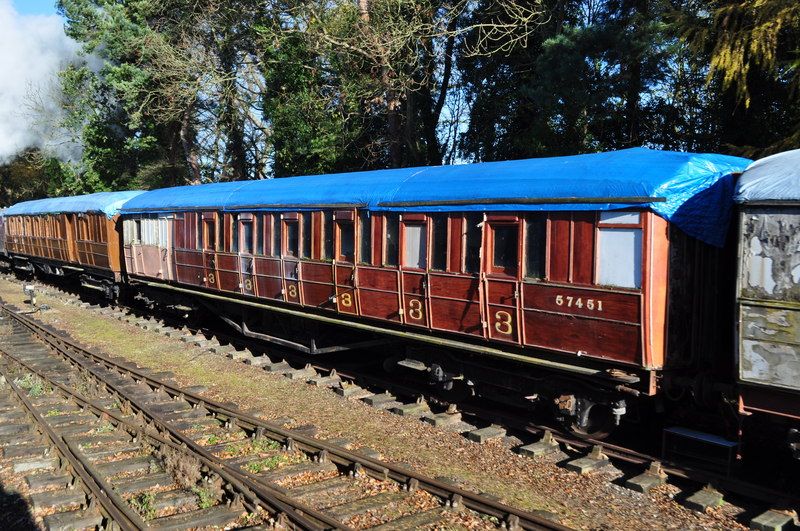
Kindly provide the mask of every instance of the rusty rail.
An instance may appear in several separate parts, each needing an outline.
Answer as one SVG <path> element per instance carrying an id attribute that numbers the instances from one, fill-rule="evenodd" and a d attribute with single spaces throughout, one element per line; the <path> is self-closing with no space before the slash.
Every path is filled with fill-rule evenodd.
<path id="1" fill-rule="evenodd" d="M 174 398 L 182 398 L 194 406 L 205 408 L 217 419 L 234 423 L 256 435 L 267 435 L 271 438 L 311 454 L 323 455 L 338 465 L 362 471 L 377 479 L 389 479 L 412 488 L 420 488 L 454 506 L 462 505 L 477 512 L 496 518 L 508 527 L 535 530 L 544 529 L 566 531 L 566 527 L 524 510 L 508 506 L 490 498 L 391 464 L 350 452 L 338 446 L 293 432 L 218 402 L 180 388 L 151 376 L 128 363 L 120 362 L 86 348 L 28 317 L 15 312 L 3 305 L 1 310 L 22 324 L 38 337 L 67 359 L 86 370 L 87 360 L 161 390 Z M 137 404 L 120 391 L 114 390 L 158 425 L 159 429 L 235 477 L 249 489 L 270 499 L 273 506 L 283 506 L 291 519 L 309 517 L 333 528 L 340 528 L 341 524 L 323 513 L 301 505 L 259 481 L 256 476 L 238 468 L 234 469 L 161 420 L 144 406 Z"/>

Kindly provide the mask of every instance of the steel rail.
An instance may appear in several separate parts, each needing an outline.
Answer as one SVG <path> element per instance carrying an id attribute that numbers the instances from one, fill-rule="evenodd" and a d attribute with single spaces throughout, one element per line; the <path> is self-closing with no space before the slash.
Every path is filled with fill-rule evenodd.
<path id="1" fill-rule="evenodd" d="M 524 510 L 508 506 L 484 496 L 391 464 L 347 451 L 340 447 L 293 432 L 213 400 L 154 378 L 130 364 L 113 360 L 104 355 L 92 351 L 65 337 L 61 336 L 30 318 L 12 311 L 3 304 L 3 310 L 30 329 L 35 334 L 59 351 L 71 350 L 104 366 L 164 391 L 169 395 L 185 399 L 195 407 L 203 407 L 217 418 L 236 422 L 241 427 L 256 433 L 269 433 L 272 438 L 279 440 L 286 445 L 295 444 L 300 449 L 312 454 L 324 451 L 332 462 L 346 467 L 358 465 L 370 476 L 381 479 L 390 479 L 409 486 L 416 486 L 455 505 L 463 503 L 465 507 L 496 518 L 510 525 L 533 530 L 546 529 L 566 531 L 566 527 Z"/>
<path id="2" fill-rule="evenodd" d="M 99 407 L 81 395 L 73 391 L 64 385 L 54 381 L 45 374 L 23 360 L 4 352 L 4 354 L 24 368 L 60 390 L 85 408 L 92 410 L 99 415 L 104 415 L 113 421 L 117 427 L 121 427 L 134 437 L 143 437 L 151 439 L 157 443 L 186 454 L 188 449 L 183 445 L 162 436 L 147 431 L 145 427 L 129 421 L 117 413 Z M 190 454 L 197 458 L 210 470 L 239 490 L 250 503 L 245 505 L 248 510 L 252 510 L 259 505 L 263 506 L 277 516 L 278 521 L 282 519 L 282 515 L 292 518 L 283 508 L 272 506 L 269 501 L 264 499 L 237 478 L 232 476 L 230 472 L 219 467 L 213 462 L 200 455 Z M 306 522 L 299 529 L 317 530 L 321 527 L 312 522 Z M 120 396 L 124 401 L 129 402 L 124 397 Z M 113 492 L 109 486 L 107 492 Z M 298 524 L 303 522 L 296 518 Z M 70 444 L 66 439 L 64 443 Z"/>
<path id="3" fill-rule="evenodd" d="M 710 484 L 727 491 L 773 505 L 782 505 L 788 507 L 800 507 L 800 498 L 790 496 L 780 491 L 704 469 L 690 467 L 602 440 L 574 436 L 563 430 L 545 425 L 532 423 L 526 418 L 503 411 L 471 404 L 459 404 L 459 410 L 463 413 L 479 418 L 492 420 L 513 429 L 537 435 L 550 431 L 556 441 L 576 448 L 587 450 L 596 445 L 602 446 L 604 455 L 612 459 L 630 465 L 638 465 L 644 468 L 654 462 L 660 463 L 662 471 L 669 476 L 705 484 Z M 388 380 L 362 372 L 336 368 L 338 376 L 356 381 L 366 382 L 394 392 L 401 392 L 409 396 L 416 396 L 425 390 Z M 311 365 L 322 370 L 330 370 L 330 367 Z"/>
<path id="4" fill-rule="evenodd" d="M 690 467 L 602 440 L 575 436 L 561 429 L 531 422 L 527 419 L 504 410 L 492 409 L 473 404 L 459 404 L 459 412 L 483 419 L 490 419 L 512 429 L 537 435 L 542 435 L 549 430 L 556 441 L 577 448 L 587 450 L 596 445 L 602 446 L 604 454 L 614 460 L 631 465 L 639 465 L 645 468 L 654 461 L 660 463 L 662 471 L 669 476 L 705 484 L 712 484 L 721 489 L 773 505 L 783 505 L 787 507 L 800 507 L 800 498 L 789 496 L 784 492 L 704 469 Z M 349 369 L 336 368 L 337 376 L 364 384 L 374 385 L 386 390 L 412 397 L 429 392 L 429 389 L 415 387 L 406 383 L 399 383 L 366 373 Z M 286 353 L 286 359 L 302 359 L 302 356 L 296 353 Z M 312 363 L 312 368 L 331 371 L 331 367 Z"/>
<path id="5" fill-rule="evenodd" d="M 706 484 L 711 484 L 728 492 L 741 495 L 775 506 L 800 507 L 800 498 L 789 496 L 784 492 L 705 469 L 686 466 L 603 440 L 574 436 L 563 430 L 545 425 L 533 423 L 519 415 L 471 404 L 459 404 L 460 411 L 468 415 L 500 422 L 507 427 L 540 436 L 546 431 L 550 431 L 556 441 L 576 448 L 587 450 L 596 445 L 602 446 L 604 454 L 616 461 L 645 468 L 654 461 L 660 463 L 662 471 L 670 477 Z M 428 393 L 430 389 L 422 389 L 406 383 L 399 383 L 356 370 L 325 365 L 292 351 L 281 351 L 281 357 L 303 363 L 309 362 L 316 370 L 328 371 L 335 368 L 338 376 L 349 380 L 378 386 L 383 389 L 413 397 Z M 257 346 L 259 341 L 247 337 L 223 336 L 235 340 L 240 344 Z M 197 330 L 211 332 L 220 337 L 214 330 Z"/>
<path id="6" fill-rule="evenodd" d="M 206 461 L 211 463 L 230 474 L 239 476 L 239 480 L 250 489 L 260 494 L 274 505 L 275 512 L 283 511 L 305 529 L 341 528 L 346 529 L 339 521 L 323 513 L 303 504 L 299 504 L 276 489 L 261 482 L 257 476 L 237 466 L 232 466 L 208 451 L 202 446 L 170 425 L 162 419 L 147 406 L 138 402 L 116 386 L 107 382 L 102 382 L 102 376 L 96 373 L 92 367 L 88 367 L 89 361 L 76 359 L 68 354 L 64 353 L 72 361 L 108 388 L 122 400 L 128 403 L 130 407 L 141 412 L 161 431 L 167 433 L 184 447 L 190 449 L 192 453 L 200 456 Z M 327 527 L 321 527 L 309 521 L 304 517 L 309 517 L 324 523 Z M 297 518 L 292 516 L 293 512 L 299 514 Z"/>
<path id="7" fill-rule="evenodd" d="M 8 375 L 6 368 L 0 363 L 0 373 L 16 395 L 29 415 L 33 417 L 37 425 L 56 448 L 61 457 L 78 477 L 89 499 L 90 505 L 92 499 L 97 501 L 102 512 L 124 531 L 131 531 L 146 528 L 145 522 L 101 479 L 71 450 L 69 444 L 60 436 L 51 427 L 38 412 L 30 401 Z"/>
<path id="8" fill-rule="evenodd" d="M 148 409 L 108 382 L 103 382 L 101 378 L 88 368 L 84 367 L 81 360 L 74 360 L 66 353 L 59 351 L 68 360 L 78 364 L 80 369 L 87 371 L 102 385 L 110 389 L 121 400 L 150 419 L 151 423 L 157 425 L 158 432 L 166 432 L 169 437 L 176 438 L 178 442 L 151 433 L 135 423 L 131 422 L 114 412 L 100 408 L 84 397 L 61 384 L 52 380 L 45 374 L 26 362 L 6 352 L 3 353 L 29 371 L 35 374 L 71 397 L 83 406 L 112 419 L 116 424 L 124 427 L 131 435 L 148 437 L 175 450 L 188 453 L 198 458 L 212 471 L 239 489 L 257 505 L 263 505 L 275 515 L 284 514 L 301 529 L 317 530 L 331 528 L 344 529 L 339 522 L 309 507 L 301 506 L 278 491 L 270 488 L 257 481 L 256 477 L 237 467 L 232 467 L 204 449 L 190 438 L 171 428 Z M 320 526 L 315 522 L 307 520 L 306 516 L 327 524 L 328 527 Z"/>
<path id="9" fill-rule="evenodd" d="M 573 436 L 562 430 L 551 426 L 535 424 L 520 417 L 470 404 L 465 406 L 460 405 L 462 412 L 479 417 L 490 417 L 518 430 L 540 435 L 546 431 L 550 431 L 556 441 L 578 448 L 587 449 L 594 445 L 601 445 L 605 454 L 614 460 L 631 465 L 639 465 L 645 467 L 652 462 L 659 462 L 662 466 L 662 471 L 672 477 L 702 483 L 714 485 L 724 490 L 772 505 L 784 505 L 788 507 L 800 506 L 800 498 L 757 484 L 704 469 L 686 466 L 628 448 L 622 446 L 610 444 L 606 441 Z M 409 389 L 408 395 L 419 394 L 419 390 L 408 386 L 386 381 L 380 378 L 361 372 L 334 367 L 340 376 L 354 380 L 371 382 L 387 389 Z M 287 358 L 303 359 L 302 355 L 295 352 L 284 352 Z M 312 367 L 323 370 L 331 370 L 332 367 L 321 365 L 317 362 L 311 361 Z M 251 338 L 235 338 L 240 343 L 258 344 Z"/>

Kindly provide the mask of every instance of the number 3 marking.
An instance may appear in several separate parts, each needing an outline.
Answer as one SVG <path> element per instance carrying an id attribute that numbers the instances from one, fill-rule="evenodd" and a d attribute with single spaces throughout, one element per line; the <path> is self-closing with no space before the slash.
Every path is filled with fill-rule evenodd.
<path id="1" fill-rule="evenodd" d="M 294 284 L 290 284 L 288 287 L 288 294 L 290 298 L 297 298 L 297 288 Z"/>
<path id="2" fill-rule="evenodd" d="M 244 284 L 245 290 L 250 291 L 252 291 L 252 287 L 253 287 L 251 279 L 247 278 Z"/>
<path id="3" fill-rule="evenodd" d="M 414 299 L 409 299 L 409 318 L 416 320 L 422 320 L 423 316 L 422 308 L 422 304 L 420 300 Z"/>
<path id="4" fill-rule="evenodd" d="M 208 278 L 209 285 L 210 284 L 215 284 L 215 277 L 214 273 L 209 273 Z"/>
<path id="5" fill-rule="evenodd" d="M 341 299 L 341 305 L 348 308 L 352 307 L 352 297 L 350 293 L 343 293 L 340 295 Z"/>
<path id="6" fill-rule="evenodd" d="M 498 311 L 495 315 L 496 322 L 495 323 L 495 327 L 496 331 L 502 334 L 507 335 L 511 335 L 513 331 L 512 323 L 512 317 L 508 312 L 504 311 Z"/>

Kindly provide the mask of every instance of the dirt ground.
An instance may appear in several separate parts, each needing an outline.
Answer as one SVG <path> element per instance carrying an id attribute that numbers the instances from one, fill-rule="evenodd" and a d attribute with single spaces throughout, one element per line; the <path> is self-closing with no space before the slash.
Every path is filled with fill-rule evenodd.
<path id="1" fill-rule="evenodd" d="M 51 307 L 36 317 L 66 332 L 80 342 L 155 370 L 173 372 L 180 386 L 203 385 L 208 388 L 207 395 L 221 401 L 237 403 L 242 409 L 266 419 L 291 418 L 294 426 L 313 424 L 319 428 L 319 437 L 323 439 L 345 437 L 357 446 L 378 449 L 386 461 L 408 464 L 428 476 L 452 478 L 469 490 L 489 493 L 512 505 L 542 514 L 565 525 L 585 529 L 745 529 L 734 519 L 740 510 L 728 504 L 703 514 L 686 509 L 672 499 L 680 494 L 678 487 L 666 484 L 647 495 L 636 493 L 617 484 L 620 474 L 611 467 L 596 475 L 580 476 L 559 466 L 564 454 L 536 460 L 519 456 L 500 442 L 491 441 L 480 445 L 469 441 L 459 434 L 446 432 L 416 420 L 372 408 L 359 401 L 342 398 L 330 390 L 295 381 L 189 346 L 179 340 L 154 333 L 40 293 L 37 302 Z M 25 299 L 20 282 L 0 279 L 0 297 L 8 303 L 22 306 Z"/>

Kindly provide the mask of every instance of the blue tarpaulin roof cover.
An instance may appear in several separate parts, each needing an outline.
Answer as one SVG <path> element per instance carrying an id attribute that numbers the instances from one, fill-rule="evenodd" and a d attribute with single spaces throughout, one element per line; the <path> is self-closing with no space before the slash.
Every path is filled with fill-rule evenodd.
<path id="1" fill-rule="evenodd" d="M 731 209 L 735 175 L 744 170 L 751 161 L 742 158 L 713 154 L 697 154 L 634 148 L 619 151 L 572 156 L 459 165 L 407 168 L 264 180 L 219 183 L 154 190 L 135 197 L 123 206 L 122 214 L 163 211 L 212 210 L 278 210 L 346 206 L 357 206 L 374 211 L 525 211 L 548 210 L 607 210 L 631 207 L 647 207 L 676 224 L 689 234 L 714 245 L 722 245 Z"/>
<path id="2" fill-rule="evenodd" d="M 800 200 L 800 149 L 776 154 L 759 160 L 751 164 L 742 175 L 738 182 L 735 200 L 739 202 L 766 201 L 777 201 L 786 200 L 795 201 Z"/>
<path id="3" fill-rule="evenodd" d="M 88 212 L 103 213 L 109 218 L 117 214 L 124 203 L 134 197 L 143 193 L 143 191 L 122 191 L 118 192 L 100 192 L 86 195 L 54 198 L 48 198 L 17 203 L 8 208 L 3 214 L 4 216 L 56 214 L 63 213 L 84 213 Z"/>

